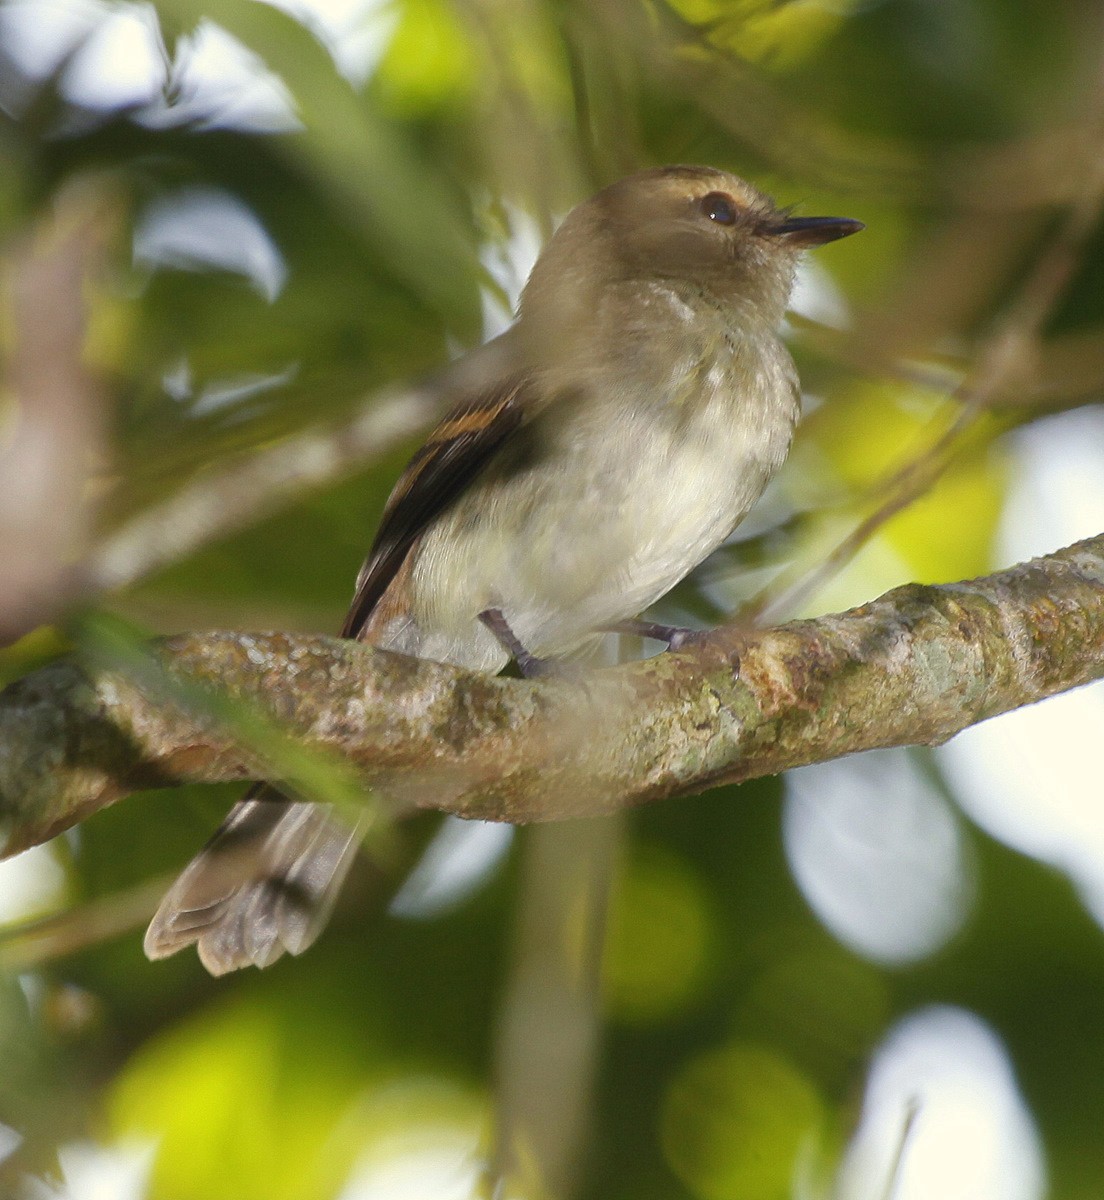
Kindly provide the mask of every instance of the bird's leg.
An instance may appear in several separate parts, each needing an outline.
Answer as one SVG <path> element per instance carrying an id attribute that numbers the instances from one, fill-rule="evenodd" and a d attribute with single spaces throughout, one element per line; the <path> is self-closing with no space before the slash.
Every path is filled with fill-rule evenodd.
<path id="1" fill-rule="evenodd" d="M 554 673 L 556 669 L 555 665 L 547 660 L 539 658 L 529 653 L 512 631 L 501 610 L 492 608 L 478 614 L 478 618 L 490 631 L 516 662 L 519 670 L 524 678 L 536 678 Z"/>
<path id="2" fill-rule="evenodd" d="M 709 635 L 710 630 L 696 630 L 683 627 L 655 623 L 638 619 L 627 619 L 604 627 L 605 631 L 642 637 L 665 642 L 670 650 L 677 650 Z"/>

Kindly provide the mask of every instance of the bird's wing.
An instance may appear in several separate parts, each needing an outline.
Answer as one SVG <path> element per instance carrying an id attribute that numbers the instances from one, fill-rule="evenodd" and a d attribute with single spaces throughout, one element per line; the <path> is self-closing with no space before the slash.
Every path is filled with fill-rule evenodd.
<path id="1" fill-rule="evenodd" d="M 523 402 L 532 386 L 526 376 L 516 376 L 490 389 L 463 398 L 439 423 L 405 469 L 388 499 L 376 538 L 357 580 L 355 595 L 340 636 L 358 637 L 390 584 L 400 570 L 413 545 L 430 523 L 455 499 L 511 433 L 518 428 L 530 406 Z"/>

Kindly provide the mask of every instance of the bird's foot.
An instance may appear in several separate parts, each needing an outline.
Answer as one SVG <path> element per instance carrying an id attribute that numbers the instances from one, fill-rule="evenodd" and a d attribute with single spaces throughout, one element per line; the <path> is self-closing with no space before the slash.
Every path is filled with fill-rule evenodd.
<path id="1" fill-rule="evenodd" d="M 488 609 L 478 614 L 478 618 L 490 631 L 514 660 L 522 676 L 527 679 L 547 677 L 561 672 L 561 665 L 553 660 L 540 658 L 530 653 L 512 631 L 500 609 Z"/>
<path id="2" fill-rule="evenodd" d="M 666 643 L 669 651 L 677 651 L 701 642 L 717 631 L 712 629 L 698 630 L 644 621 L 637 619 L 629 619 L 607 627 L 607 631 L 648 638 Z M 727 651 L 732 675 L 738 679 L 741 670 L 740 655 L 735 646 Z"/>
<path id="3" fill-rule="evenodd" d="M 702 640 L 710 634 L 711 630 L 698 630 L 677 626 L 662 624 L 636 619 L 628 619 L 606 627 L 606 631 L 646 638 L 666 643 L 668 649 L 676 651 Z"/>

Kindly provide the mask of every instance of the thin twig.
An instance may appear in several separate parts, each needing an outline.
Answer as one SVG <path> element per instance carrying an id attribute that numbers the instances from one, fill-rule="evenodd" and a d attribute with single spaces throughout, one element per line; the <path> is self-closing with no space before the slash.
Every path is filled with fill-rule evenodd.
<path id="1" fill-rule="evenodd" d="M 298 497 L 390 452 L 429 424 L 438 412 L 440 401 L 430 390 L 417 390 L 367 401 L 352 419 L 330 430 L 310 429 L 240 461 L 203 475 L 161 504 L 137 516 L 94 546 L 79 570 L 84 591 L 94 594 L 124 587 L 184 557 L 208 543 L 233 534 Z"/>
<path id="2" fill-rule="evenodd" d="M 907 1101 L 900 1135 L 889 1170 L 883 1200 L 893 1200 L 898 1194 L 904 1175 L 904 1167 L 910 1141 L 913 1137 L 922 1106 L 917 1096 L 912 1096 Z"/>
<path id="3" fill-rule="evenodd" d="M 771 596 L 769 588 L 740 611 L 738 622 L 745 623 L 751 621 L 768 624 L 782 618 L 782 614 L 794 612 L 852 559 L 886 522 L 922 495 L 940 476 L 948 463 L 959 440 L 973 425 L 979 414 L 973 406 L 968 405 L 960 410 L 954 421 L 923 450 L 906 462 L 878 489 L 886 496 L 881 504 L 842 539 L 829 554 L 777 595 Z"/>
<path id="4" fill-rule="evenodd" d="M 48 963 L 130 932 L 149 920 L 172 880 L 172 875 L 165 875 L 55 914 L 0 929 L 0 970 L 15 973 L 40 968 Z"/>
<path id="5" fill-rule="evenodd" d="M 1025 373 L 1043 325 L 1074 275 L 1085 243 L 1099 221 L 1104 204 L 1104 155 L 1094 153 L 1085 167 L 1084 186 L 1011 302 L 978 352 L 975 367 L 949 395 L 961 407 L 954 421 L 925 449 L 907 461 L 882 485 L 883 501 L 822 560 L 777 595 L 764 594 L 741 612 L 739 620 L 759 619 L 768 623 L 792 612 L 851 561 L 884 524 L 926 492 L 941 475 L 965 437 L 997 396 Z M 1097 100 L 1104 100 L 1104 88 Z M 1093 148 L 1099 152 L 1099 138 Z M 1103 113 L 1097 128 L 1104 124 Z"/>

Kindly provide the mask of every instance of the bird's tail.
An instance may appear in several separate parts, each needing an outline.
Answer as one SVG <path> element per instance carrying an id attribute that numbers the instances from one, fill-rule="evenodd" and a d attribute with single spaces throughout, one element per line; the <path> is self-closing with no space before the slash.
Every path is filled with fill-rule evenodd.
<path id="1" fill-rule="evenodd" d="M 331 806 L 292 801 L 270 785 L 258 784 L 238 803 L 206 846 L 190 862 L 163 899 L 146 933 L 144 948 L 149 959 L 164 958 L 193 943 L 206 969 L 216 976 L 251 964 L 265 968 L 285 952 L 297 955 L 311 945 L 324 926 L 360 843 L 360 828 L 336 816 Z"/>

